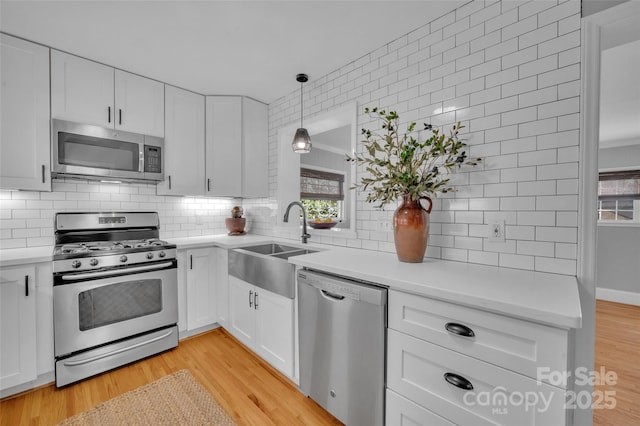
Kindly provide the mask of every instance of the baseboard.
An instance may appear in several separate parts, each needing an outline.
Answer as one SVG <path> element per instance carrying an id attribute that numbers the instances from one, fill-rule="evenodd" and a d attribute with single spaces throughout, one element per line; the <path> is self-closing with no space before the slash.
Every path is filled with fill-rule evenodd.
<path id="1" fill-rule="evenodd" d="M 596 287 L 596 299 L 605 300 L 620 303 L 633 305 L 640 306 L 640 293 L 636 293 L 632 292 Z"/>

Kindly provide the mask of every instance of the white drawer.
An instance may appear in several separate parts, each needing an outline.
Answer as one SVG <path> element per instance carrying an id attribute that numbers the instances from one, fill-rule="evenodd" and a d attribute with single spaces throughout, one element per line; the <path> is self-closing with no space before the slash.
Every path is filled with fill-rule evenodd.
<path id="1" fill-rule="evenodd" d="M 456 426 L 455 424 L 418 405 L 387 388 L 386 393 L 386 420 L 385 424 L 388 426 Z"/>
<path id="2" fill-rule="evenodd" d="M 521 426 L 548 425 L 566 425 L 566 411 L 564 407 L 566 395 L 565 390 L 533 380 L 529 378 L 393 330 L 388 330 L 388 343 L 387 386 L 392 390 L 456 424 L 463 425 L 517 425 Z M 471 390 L 463 389 L 447 382 L 444 374 L 453 374 L 473 385 Z"/>
<path id="3" fill-rule="evenodd" d="M 538 367 L 544 367 L 549 372 L 565 372 L 568 368 L 569 331 L 500 315 L 437 300 L 396 291 L 389 291 L 389 328 L 397 330 L 459 352 L 526 375 L 538 380 Z M 465 337 L 455 332 L 464 333 L 466 328 L 473 331 L 473 337 Z M 549 375 L 544 373 L 543 378 Z"/>

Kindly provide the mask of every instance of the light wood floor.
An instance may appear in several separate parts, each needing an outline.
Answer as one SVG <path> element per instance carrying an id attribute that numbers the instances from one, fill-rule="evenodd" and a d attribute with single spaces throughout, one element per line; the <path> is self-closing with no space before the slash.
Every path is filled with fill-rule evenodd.
<path id="1" fill-rule="evenodd" d="M 57 390 L 51 385 L 0 402 L 1 426 L 32 425 L 53 425 L 64 419 L 123 393 L 182 369 L 188 369 L 199 382 L 205 386 L 218 402 L 239 425 L 342 425 L 339 421 L 326 412 L 312 400 L 303 396 L 292 382 L 254 355 L 221 328 L 181 341 L 176 349 Z"/>
<path id="2" fill-rule="evenodd" d="M 616 405 L 614 409 L 594 409 L 594 426 L 615 426 L 640 425 L 640 306 L 625 305 L 607 301 L 597 300 L 596 305 L 595 371 L 599 371 L 602 366 L 607 371 L 617 372 L 618 379 L 616 385 L 597 385 L 594 391 L 615 391 Z"/>
<path id="3" fill-rule="evenodd" d="M 341 425 L 338 421 L 311 400 L 299 393 L 294 384 L 251 353 L 223 330 L 219 329 L 180 342 L 177 349 L 58 390 L 50 385 L 0 402 L 1 426 L 30 425 L 51 425 L 123 393 L 184 368 L 188 368 L 233 418 L 241 425 Z M 616 386 L 596 386 L 596 391 L 615 390 L 616 408 L 611 410 L 594 410 L 594 426 L 615 426 L 640 425 L 640 307 L 597 300 L 596 309 L 596 338 L 595 371 L 602 367 L 619 375 Z"/>

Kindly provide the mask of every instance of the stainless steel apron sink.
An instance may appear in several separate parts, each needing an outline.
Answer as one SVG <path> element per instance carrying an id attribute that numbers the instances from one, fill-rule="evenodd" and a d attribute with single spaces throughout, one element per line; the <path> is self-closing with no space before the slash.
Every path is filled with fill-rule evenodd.
<path id="1" fill-rule="evenodd" d="M 229 251 L 228 263 L 230 275 L 269 291 L 291 299 L 295 299 L 295 267 L 287 261 L 288 257 L 312 253 L 318 251 L 299 247 L 283 245 L 278 243 L 266 243 L 257 245 L 233 249 Z"/>

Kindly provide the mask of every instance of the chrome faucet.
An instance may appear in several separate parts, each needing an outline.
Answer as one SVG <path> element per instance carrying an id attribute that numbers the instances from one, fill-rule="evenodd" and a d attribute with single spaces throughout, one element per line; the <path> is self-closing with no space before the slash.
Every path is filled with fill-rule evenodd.
<path id="1" fill-rule="evenodd" d="M 302 203 L 298 201 L 292 201 L 287 207 L 284 215 L 283 222 L 288 222 L 290 208 L 294 205 L 299 206 L 302 211 L 303 228 L 301 238 L 303 243 L 307 243 L 308 238 L 312 237 L 307 232 L 306 211 Z"/>

